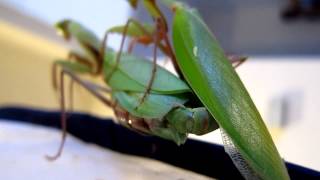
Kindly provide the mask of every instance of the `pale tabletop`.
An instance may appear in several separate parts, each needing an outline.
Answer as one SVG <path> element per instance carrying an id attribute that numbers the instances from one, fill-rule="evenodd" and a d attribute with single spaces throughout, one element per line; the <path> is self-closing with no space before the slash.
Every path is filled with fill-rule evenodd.
<path id="1" fill-rule="evenodd" d="M 123 154 L 91 144 L 85 143 L 69 135 L 68 136 L 62 157 L 55 161 L 51 162 L 45 159 L 44 155 L 53 153 L 57 150 L 60 140 L 60 131 L 51 128 L 23 123 L 5 121 L 1 119 L 0 124 L 0 179 L 21 180 L 19 179 L 46 180 L 66 179 L 89 180 L 115 180 L 130 179 L 134 180 L 147 179 L 172 179 L 176 180 L 195 179 L 204 180 L 210 178 L 154 160 L 133 156 Z"/>

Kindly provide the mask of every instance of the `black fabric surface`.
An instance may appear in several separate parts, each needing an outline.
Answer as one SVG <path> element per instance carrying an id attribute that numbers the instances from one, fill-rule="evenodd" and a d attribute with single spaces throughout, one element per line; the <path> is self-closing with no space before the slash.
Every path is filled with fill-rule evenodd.
<path id="1" fill-rule="evenodd" d="M 160 138 L 142 135 L 116 124 L 110 120 L 100 119 L 87 114 L 77 113 L 73 113 L 69 116 L 68 123 L 68 132 L 81 139 L 87 142 L 94 143 L 106 148 L 123 153 L 155 159 L 189 170 L 212 177 L 220 179 L 243 179 L 224 150 L 222 146 L 213 144 L 206 143 L 194 140 L 188 140 L 184 145 L 178 146 L 172 142 L 160 139 Z M 41 110 L 19 107 L 0 107 L 0 118 L 12 120 L 59 128 L 60 126 L 60 113 L 51 111 Z M 287 162 L 286 165 L 288 169 L 291 179 L 295 180 L 310 179 L 320 179 L 320 173 L 316 171 Z"/>

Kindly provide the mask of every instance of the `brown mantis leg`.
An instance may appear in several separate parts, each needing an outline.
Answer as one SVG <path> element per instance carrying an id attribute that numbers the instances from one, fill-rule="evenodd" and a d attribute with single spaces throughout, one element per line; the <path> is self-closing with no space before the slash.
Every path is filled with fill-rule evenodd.
<path id="1" fill-rule="evenodd" d="M 138 106 L 136 108 L 143 103 L 146 97 L 150 92 L 155 76 L 156 71 L 157 49 L 160 43 L 161 38 L 160 40 L 162 34 L 166 34 L 166 26 L 163 26 L 164 23 L 162 19 L 157 19 L 156 26 L 156 30 L 153 35 L 153 37 L 155 44 L 153 52 L 154 55 L 153 60 L 153 66 L 150 80 L 149 81 L 145 91 L 140 101 Z M 149 34 L 143 27 L 142 25 L 138 23 L 133 19 L 129 19 L 125 25 L 124 27 L 122 40 L 121 41 L 120 49 L 116 57 L 116 61 L 115 65 L 106 79 L 108 82 L 110 79 L 112 74 L 113 74 L 120 62 L 120 57 L 123 51 L 124 44 L 129 25 L 134 22 L 144 33 Z M 103 40 L 100 53 L 102 58 L 103 57 L 104 57 L 105 52 L 105 48 L 108 35 L 109 32 L 107 32 L 104 37 Z M 174 53 L 170 54 L 173 55 L 173 54 Z"/>
<path id="2" fill-rule="evenodd" d="M 156 20 L 156 26 L 155 30 L 156 30 L 153 35 L 154 43 L 155 41 L 153 52 L 154 57 L 153 58 L 153 66 L 152 68 L 151 77 L 146 88 L 146 90 L 143 95 L 136 109 L 142 104 L 147 96 L 150 92 L 153 82 L 155 78 L 157 63 L 157 50 L 159 46 L 161 40 L 160 38 L 164 35 L 162 34 L 166 34 L 167 30 L 166 31 L 166 26 L 164 26 L 164 22 L 163 19 L 160 18 Z M 131 19 L 129 19 L 124 28 L 123 37 L 121 44 L 120 50 L 117 55 L 116 64 L 117 65 L 119 64 L 120 60 L 120 56 L 123 50 L 124 41 L 125 39 L 129 24 L 132 23 L 136 22 L 135 21 Z M 139 24 L 138 27 L 143 28 L 139 23 L 135 23 L 138 24 Z M 171 57 L 174 57 L 173 53 L 171 53 Z M 130 51 L 130 46 L 129 49 Z"/>
<path id="3" fill-rule="evenodd" d="M 155 41 L 151 40 L 153 39 L 153 34 L 147 31 L 148 30 L 144 28 L 142 24 L 141 24 L 137 21 L 133 20 L 132 23 L 133 23 L 146 35 L 142 35 L 144 36 L 134 38 L 130 41 L 129 46 L 127 51 L 128 53 L 132 53 L 134 47 L 138 44 L 148 45 Z M 158 44 L 158 45 L 162 52 L 166 55 L 171 57 L 172 48 L 170 53 L 170 49 L 172 47 L 167 47 L 167 46 L 161 43 Z M 160 39 L 162 39 L 161 37 Z"/>
<path id="4" fill-rule="evenodd" d="M 130 55 L 132 52 L 134 47 L 134 45 L 135 47 L 138 42 L 137 38 L 135 38 L 130 41 L 129 46 L 127 51 Z"/>
<path id="5" fill-rule="evenodd" d="M 163 52 L 171 58 L 175 71 L 176 71 L 180 78 L 184 80 L 183 74 L 182 73 L 177 63 L 176 57 L 173 50 L 168 37 L 168 27 L 166 19 L 156 2 L 155 0 L 151 0 L 150 2 L 154 8 L 154 9 L 159 15 L 156 19 L 160 25 L 162 31 L 158 31 L 162 34 L 161 35 L 160 39 L 163 39 L 165 43 L 165 45 L 164 46 L 160 46 L 160 48 L 162 51 Z"/>
<path id="6" fill-rule="evenodd" d="M 57 81 L 57 72 L 58 64 L 57 63 L 53 63 L 53 65 L 51 70 L 52 76 L 51 74 L 52 78 L 52 85 L 55 91 L 58 87 L 57 84 L 58 84 Z"/>
<path id="7" fill-rule="evenodd" d="M 61 116 L 62 135 L 62 139 L 58 150 L 56 154 L 52 156 L 46 156 L 48 160 L 55 160 L 61 155 L 65 142 L 67 129 L 65 105 L 64 84 L 64 76 L 67 75 L 71 78 L 71 80 L 76 82 L 93 94 L 94 96 L 103 102 L 106 106 L 113 107 L 113 105 L 112 101 L 106 98 L 101 94 L 97 91 L 99 90 L 108 93 L 112 91 L 104 87 L 98 88 L 98 85 L 93 85 L 90 83 L 84 81 L 77 76 L 71 71 L 68 70 L 64 68 L 62 68 L 60 75 L 60 96 Z"/>
<path id="8" fill-rule="evenodd" d="M 100 52 L 100 59 L 103 61 L 106 51 L 106 42 L 108 41 L 108 37 L 110 32 L 107 31 L 104 36 L 103 38 L 101 47 Z M 109 74 L 107 75 L 106 80 L 108 83 L 112 75 L 115 71 L 119 63 L 117 59 L 116 58 L 116 63 L 115 65 Z M 124 41 L 122 37 L 121 46 L 121 47 L 124 46 L 122 45 Z"/>
<path id="9" fill-rule="evenodd" d="M 123 51 L 124 41 L 125 43 L 126 36 L 128 29 L 128 28 L 131 23 L 135 23 L 145 34 L 149 34 L 143 27 L 142 25 L 137 22 L 133 19 L 129 19 L 126 24 L 123 31 L 121 43 L 119 52 L 117 53 L 115 66 L 113 68 L 108 76 L 107 75 L 106 81 L 109 81 L 112 75 L 115 71 L 117 66 L 119 65 L 120 61 L 120 57 Z M 107 41 L 109 32 L 106 32 L 102 42 L 102 44 L 100 52 L 101 57 L 103 58 L 105 53 L 106 41 Z M 155 67 L 152 69 L 156 69 Z M 147 89 L 151 89 L 149 88 L 151 87 L 147 88 Z M 151 78 L 154 79 L 154 78 L 155 77 Z M 147 90 L 149 91 L 151 90 Z M 146 96 L 145 94 L 144 96 Z"/>
<path id="10" fill-rule="evenodd" d="M 90 61 L 83 57 L 79 55 L 75 52 L 70 52 L 68 55 L 67 59 L 70 60 L 74 60 L 79 63 L 86 65 L 92 69 L 93 67 L 92 63 Z M 53 87 L 55 90 L 58 89 L 57 83 L 58 85 L 57 78 L 57 72 L 59 64 L 55 63 L 54 63 L 52 67 L 52 83 Z"/>
<path id="11" fill-rule="evenodd" d="M 69 108 L 66 109 L 68 109 L 67 112 L 72 112 L 73 110 L 73 106 L 74 92 L 73 94 L 74 90 L 73 92 L 74 86 L 74 81 L 71 79 L 69 83 L 68 89 L 69 91 L 69 101 L 68 99 L 69 103 Z M 66 119 L 69 118 L 69 114 L 68 113 Z"/>
<path id="12" fill-rule="evenodd" d="M 65 72 L 61 71 L 60 78 L 60 98 L 61 116 L 61 127 L 63 131 L 62 135 L 62 139 L 58 152 L 53 156 L 48 156 L 47 154 L 46 158 L 49 160 L 56 160 L 61 154 L 64 144 L 66 136 L 66 117 L 64 97 L 64 79 L 63 77 L 64 73 Z"/>
<path id="13" fill-rule="evenodd" d="M 161 25 L 161 23 L 158 23 L 162 20 L 158 21 L 157 19 L 156 30 L 156 31 L 154 35 L 154 40 L 155 42 L 153 52 L 153 66 L 151 74 L 151 77 L 146 88 L 146 90 L 143 95 L 136 109 L 143 103 L 148 94 L 149 94 L 152 87 L 152 85 L 154 81 L 156 72 L 157 64 L 157 52 L 159 41 L 160 41 L 159 36 L 159 32 L 158 26 L 162 26 Z M 159 27 L 160 28 L 162 27 Z"/>
<path id="14" fill-rule="evenodd" d="M 149 34 L 141 25 L 142 24 L 137 23 L 134 19 L 129 19 L 125 25 L 124 28 L 122 36 L 122 38 L 119 52 L 117 53 L 115 66 L 113 68 L 110 73 L 107 77 L 106 80 L 109 81 L 112 75 L 116 69 L 119 64 L 120 60 L 120 57 L 123 51 L 124 44 L 126 37 L 129 25 L 132 23 L 136 24 L 144 33 Z M 108 38 L 108 34 L 111 33 L 107 31 L 104 36 L 102 43 L 102 45 L 100 50 L 100 54 L 101 58 L 104 58 L 106 43 L 106 42 Z"/>
<path id="15" fill-rule="evenodd" d="M 67 61 L 68 60 L 70 61 L 74 60 L 75 62 L 83 64 L 87 66 L 91 69 L 93 68 L 93 64 L 87 59 L 83 57 L 75 52 L 70 52 L 68 55 Z M 54 62 L 52 69 L 52 80 L 53 86 L 55 90 L 59 88 L 57 85 L 57 70 L 59 64 L 55 63 Z M 74 82 L 75 81 L 71 80 L 68 87 L 69 89 L 69 102 L 70 102 L 69 106 L 69 110 L 72 111 L 73 109 L 73 90 Z"/>
<path id="16" fill-rule="evenodd" d="M 91 89 L 96 89 L 94 90 L 110 94 L 112 92 L 111 89 L 108 88 L 103 86 L 92 83 L 91 82 L 82 80 L 78 78 L 80 82 L 80 80 L 84 83 L 80 84 L 84 87 L 84 85 L 85 83 L 88 90 L 88 87 L 91 87 Z M 127 112 L 120 112 L 116 111 L 116 108 L 118 104 L 117 100 L 114 100 L 114 102 L 112 102 L 112 106 L 109 107 L 114 110 L 114 113 L 117 119 L 122 119 L 119 117 L 123 117 L 127 125 L 128 123 L 130 127 L 131 125 L 131 124 L 129 120 L 129 113 Z M 71 83 L 72 81 L 73 85 L 75 80 L 71 78 Z M 71 88 L 68 90 L 71 90 L 70 92 L 72 92 L 72 89 Z M 72 99 L 70 98 L 71 103 L 72 101 Z M 71 95 L 69 96 L 72 97 Z M 92 91 L 91 93 L 93 93 Z M 96 94 L 95 96 L 97 96 Z"/>
<path id="17" fill-rule="evenodd" d="M 148 45 L 152 43 L 154 41 L 150 42 L 149 40 L 146 40 L 147 38 L 144 40 L 143 41 L 140 37 L 138 38 L 134 38 L 130 40 L 127 52 L 130 54 L 131 54 L 135 46 L 138 44 Z M 170 55 L 169 51 L 167 47 L 161 43 L 158 44 L 158 45 L 161 50 L 165 55 L 170 56 Z M 153 35 L 149 35 L 151 36 Z M 153 37 L 149 37 L 151 38 Z"/>
<path id="18" fill-rule="evenodd" d="M 184 77 L 177 63 L 176 57 L 172 49 L 172 47 L 170 43 L 169 39 L 167 35 L 167 34 L 168 33 L 164 34 L 164 39 L 166 46 L 168 50 L 169 55 L 172 61 L 174 68 L 178 74 L 181 79 L 184 80 Z"/>
<path id="19" fill-rule="evenodd" d="M 153 42 L 154 42 L 153 37 L 154 36 L 153 33 L 148 32 L 146 28 L 144 28 L 142 24 L 141 24 L 137 21 L 133 19 L 129 19 L 125 25 L 124 28 L 119 52 L 118 53 L 117 52 L 116 63 L 113 69 L 107 78 L 106 77 L 107 81 L 111 78 L 110 77 L 114 72 L 120 61 L 120 57 L 123 51 L 124 44 L 128 29 L 128 28 L 130 24 L 134 24 L 146 35 L 144 40 L 137 38 L 135 38 L 129 43 L 128 52 L 131 53 L 134 47 L 137 43 L 142 44 L 149 44 Z M 104 57 L 107 38 L 110 32 L 107 31 L 103 39 L 102 44 L 100 51 L 100 55 L 102 59 Z M 167 49 L 168 49 L 166 46 L 159 42 L 158 45 L 159 47 L 165 54 L 170 56 Z"/>

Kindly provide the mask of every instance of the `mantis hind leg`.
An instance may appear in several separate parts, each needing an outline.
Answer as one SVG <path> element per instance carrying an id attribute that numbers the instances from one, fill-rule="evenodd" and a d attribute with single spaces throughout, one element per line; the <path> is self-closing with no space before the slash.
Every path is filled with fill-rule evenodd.
<path id="1" fill-rule="evenodd" d="M 146 89 L 141 98 L 138 105 L 135 109 L 137 109 L 145 100 L 145 99 L 150 92 L 152 87 L 153 82 L 154 82 L 157 66 L 157 55 L 158 43 L 159 45 L 161 38 L 159 34 L 164 32 L 161 32 L 162 24 L 160 19 L 158 19 L 156 25 L 156 32 L 154 34 L 154 42 L 155 42 L 153 50 L 153 63 L 150 80 L 149 81 L 147 85 Z"/>
<path id="2" fill-rule="evenodd" d="M 134 47 L 138 44 L 141 44 L 148 45 L 155 42 L 154 39 L 154 34 L 159 32 L 150 32 L 139 22 L 134 19 L 130 18 L 126 23 L 123 29 L 122 36 L 122 38 L 120 48 L 116 56 L 116 61 L 113 69 L 109 74 L 106 79 L 109 80 L 112 75 L 119 64 L 121 59 L 121 55 L 123 51 L 124 47 L 124 43 L 127 36 L 128 31 L 130 24 L 134 24 L 142 33 L 143 34 L 142 36 L 133 38 L 129 43 L 129 46 L 127 52 L 130 53 L 132 52 Z M 170 46 L 168 47 L 165 43 L 165 45 L 160 42 L 161 38 L 162 39 L 163 35 L 161 37 L 159 34 L 159 43 L 156 45 L 160 48 L 163 53 L 171 57 L 172 57 L 173 54 L 172 49 L 170 52 Z M 102 45 L 100 51 L 100 57 L 103 58 L 105 53 L 106 46 L 106 42 L 108 38 L 108 34 L 112 32 L 107 31 L 104 36 L 102 43 Z M 161 34 L 166 34 L 167 33 L 163 33 Z M 162 29 L 164 28 L 163 26 Z"/>
<path id="3" fill-rule="evenodd" d="M 60 157 L 61 153 L 62 153 L 66 138 L 67 132 L 67 117 L 65 105 L 64 81 L 64 78 L 67 74 L 71 79 L 71 83 L 76 82 L 93 94 L 94 96 L 103 102 L 106 106 L 110 107 L 114 107 L 112 101 L 103 96 L 99 91 L 102 91 L 106 93 L 110 93 L 112 91 L 107 88 L 96 85 L 83 80 L 77 76 L 74 72 L 71 71 L 66 68 L 62 67 L 62 69 L 60 73 L 60 97 L 61 117 L 61 124 L 62 132 L 61 143 L 60 143 L 58 151 L 52 156 L 47 155 L 46 158 L 49 160 L 55 160 Z"/>
<path id="4" fill-rule="evenodd" d="M 128 30 L 130 24 L 133 23 L 144 33 L 142 34 L 148 35 L 145 37 L 151 37 L 153 43 L 154 41 L 153 56 L 154 54 L 153 61 L 153 65 L 151 75 L 151 77 L 148 83 L 145 91 L 139 103 L 136 108 L 142 104 L 147 96 L 149 94 L 152 87 L 153 82 L 155 78 L 157 63 L 157 48 L 164 49 L 170 49 L 171 47 L 169 41 L 167 37 L 167 30 L 163 19 L 160 18 L 156 20 L 156 24 L 155 32 L 151 34 L 138 22 L 133 19 L 129 19 L 125 25 L 123 31 L 121 43 L 120 48 L 116 56 L 115 64 L 111 70 L 111 71 L 106 77 L 106 81 L 109 81 L 112 75 L 115 71 L 120 62 L 121 58 L 120 58 L 123 51 L 124 45 Z M 107 39 L 110 32 L 108 31 L 107 30 L 103 39 L 102 44 L 100 51 L 100 57 L 103 58 L 105 53 Z M 138 41 L 139 40 L 135 39 L 130 43 L 129 50 L 131 52 L 133 47 Z M 165 46 L 161 45 L 161 40 L 164 39 L 167 44 L 167 46 Z M 176 57 L 174 55 L 171 49 L 170 57 L 173 59 Z M 165 37 L 167 38 L 162 38 Z"/>
<path id="5" fill-rule="evenodd" d="M 55 160 L 61 155 L 61 151 L 62 152 L 66 137 L 66 117 L 65 106 L 64 89 L 64 80 L 63 75 L 64 75 L 63 71 L 61 71 L 60 78 L 60 98 L 61 116 L 61 127 L 63 131 L 62 136 L 62 140 L 60 144 L 58 152 L 54 155 L 52 156 L 46 155 L 46 157 L 47 159 L 53 161 L 51 160 Z"/>
<path id="6" fill-rule="evenodd" d="M 70 62 L 75 61 L 77 63 L 81 64 L 88 67 L 90 70 L 91 71 L 87 73 L 92 73 L 93 71 L 93 65 L 91 61 L 80 55 L 75 52 L 71 51 L 68 55 L 67 60 L 72 61 Z M 54 62 L 51 72 L 52 72 L 52 85 L 55 90 L 59 88 L 57 79 L 58 75 L 57 73 L 58 71 L 58 67 L 60 64 L 56 62 Z"/>
<path id="7" fill-rule="evenodd" d="M 156 25 L 161 27 L 156 27 L 156 31 L 154 33 L 157 33 L 159 38 L 159 42 L 158 41 L 157 45 L 164 54 L 171 58 L 171 60 L 174 66 L 176 72 L 178 73 L 179 77 L 183 79 L 183 76 L 181 71 L 177 63 L 175 55 L 169 40 L 167 33 L 166 21 L 165 21 L 164 17 L 160 17 L 162 18 L 157 19 Z M 132 19 L 132 23 L 136 24 L 139 29 L 146 35 L 142 36 L 144 37 L 134 38 L 130 41 L 128 49 L 128 53 L 132 53 L 133 49 L 138 43 L 147 45 L 148 44 L 155 43 L 154 38 L 153 39 L 154 34 L 153 35 L 149 33 L 148 32 L 140 23 Z M 162 40 L 164 40 L 164 44 L 160 42 Z M 158 28 L 162 30 L 157 31 Z"/>
<path id="8" fill-rule="evenodd" d="M 107 75 L 106 80 L 109 81 L 112 75 L 115 71 L 120 62 L 121 58 L 121 55 L 123 51 L 124 45 L 128 31 L 129 25 L 132 23 L 136 24 L 138 28 L 142 31 L 143 31 L 144 34 L 148 34 L 149 36 L 149 33 L 140 23 L 133 19 L 129 19 L 126 23 L 123 30 L 122 37 L 121 41 L 120 48 L 116 56 L 116 61 L 114 66 L 110 73 Z M 102 58 L 103 59 L 106 52 L 105 52 L 106 47 L 106 43 L 108 39 L 109 31 L 107 31 L 104 36 L 103 38 L 101 47 L 100 52 L 100 58 Z"/>
<path id="9" fill-rule="evenodd" d="M 152 42 L 154 43 L 153 54 L 153 63 L 150 80 L 149 81 L 146 87 L 146 89 L 138 104 L 135 108 L 136 110 L 145 100 L 145 99 L 150 92 L 154 81 L 157 68 L 157 49 L 159 48 L 164 52 L 170 56 L 173 62 L 175 62 L 175 57 L 171 48 L 167 35 L 167 28 L 164 19 L 160 18 L 157 18 L 156 21 L 155 26 L 155 30 L 152 35 Z M 137 39 L 133 39 L 130 44 L 129 47 L 129 51 L 132 51 L 133 47 L 138 41 Z M 129 20 L 125 26 L 124 30 L 124 34 L 126 33 L 128 28 L 128 24 L 131 22 L 136 22 L 131 19 L 132 20 Z M 120 52 L 121 54 L 124 41 L 123 42 L 122 40 L 122 45 L 118 54 L 117 59 L 118 64 L 119 62 L 119 54 Z M 161 45 L 161 40 L 165 39 L 166 46 Z M 138 23 L 139 25 L 138 27 L 144 28 Z M 178 74 L 180 72 L 178 68 L 177 70 Z M 124 40 L 124 36 L 123 39 Z"/>
<path id="10" fill-rule="evenodd" d="M 92 74 L 93 72 L 93 64 L 87 59 L 83 57 L 75 52 L 70 52 L 68 55 L 67 62 L 69 62 L 68 64 L 72 67 L 78 66 L 79 68 L 79 65 L 84 67 L 88 67 L 86 71 L 84 71 L 85 73 Z M 55 90 L 59 89 L 58 84 L 58 74 L 57 74 L 59 65 L 60 66 L 63 67 L 64 65 L 59 61 L 55 61 L 52 67 L 52 83 L 54 90 Z M 74 82 L 71 78 L 71 80 L 69 83 L 68 90 L 69 88 L 69 103 L 70 101 L 69 108 L 71 112 L 73 109 L 73 92 Z M 82 72 L 78 72 L 79 73 L 83 73 L 83 70 Z M 74 71 L 77 72 L 75 69 Z M 76 62 L 71 62 L 74 61 Z"/>
<path id="11" fill-rule="evenodd" d="M 106 80 L 107 81 L 109 81 L 112 75 L 115 71 L 120 62 L 121 58 L 120 58 L 123 51 L 125 39 L 126 39 L 127 34 L 129 26 L 131 23 L 135 23 L 143 32 L 144 30 L 144 34 L 149 34 L 143 27 L 140 23 L 137 22 L 133 19 L 129 19 L 125 25 L 123 31 L 121 43 L 119 51 L 116 56 L 116 61 L 114 66 L 110 73 L 107 75 Z M 159 43 L 158 29 L 153 35 L 156 43 L 155 42 L 154 50 L 153 54 L 154 54 L 152 71 L 151 73 L 151 77 L 146 88 L 146 90 L 143 95 L 137 107 L 142 104 L 147 95 L 150 91 L 155 77 L 156 69 L 156 61 L 157 47 Z M 106 44 L 108 38 L 109 32 L 107 31 L 104 36 L 101 47 L 100 54 L 102 58 L 104 57 Z M 134 47 L 131 47 L 131 51 L 132 49 Z M 130 51 L 130 46 L 129 49 Z"/>
<path id="12" fill-rule="evenodd" d="M 184 80 L 184 77 L 181 70 L 178 65 L 176 58 L 176 57 L 173 50 L 168 37 L 167 33 L 166 32 L 163 36 L 164 41 L 166 46 L 165 46 L 169 57 L 170 57 L 175 70 L 179 76 L 180 78 L 180 79 Z"/>

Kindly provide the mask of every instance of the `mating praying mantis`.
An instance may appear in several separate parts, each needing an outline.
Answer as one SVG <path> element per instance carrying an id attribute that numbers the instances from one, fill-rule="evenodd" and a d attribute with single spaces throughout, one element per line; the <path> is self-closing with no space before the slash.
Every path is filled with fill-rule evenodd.
<path id="1" fill-rule="evenodd" d="M 86 89 L 112 109 L 120 124 L 142 133 L 154 135 L 173 141 L 179 145 L 186 141 L 188 133 L 200 135 L 210 132 L 216 129 L 221 128 L 232 145 L 233 149 L 229 150 L 229 154 L 246 179 L 289 179 L 286 169 L 259 114 L 246 90 L 224 52 L 197 12 L 181 3 L 171 0 L 160 1 L 173 10 L 174 16 L 172 28 L 173 49 L 168 37 L 169 27 L 164 16 L 158 7 L 155 0 L 142 0 L 144 5 L 155 21 L 155 25 L 146 25 L 131 19 L 123 26 L 119 26 L 109 29 L 102 41 L 88 30 L 74 21 L 66 20 L 57 24 L 58 29 L 67 38 L 74 37 L 84 49 L 85 55 L 70 51 L 69 61 L 62 60 L 56 61 L 53 67 L 54 77 L 54 86 L 57 87 L 57 77 L 59 77 L 62 117 L 61 116 L 63 130 L 62 141 L 58 153 L 49 159 L 56 159 L 61 153 L 66 135 L 66 122 L 64 83 L 64 76 L 71 77 L 72 82 L 76 82 Z M 144 59 L 131 54 L 132 49 L 138 43 L 148 45 L 153 44 L 153 62 Z M 180 78 L 156 64 L 158 48 L 171 59 Z M 119 33 L 123 35 L 120 50 L 117 52 L 105 46 L 110 33 Z M 80 74 L 87 74 L 101 76 L 109 87 L 97 85 L 81 79 Z M 128 52 L 124 53 L 123 48 L 126 36 L 131 36 Z M 244 160 L 239 163 L 234 155 L 238 153 Z M 137 6 L 138 0 L 128 0 L 133 7 Z M 242 62 L 244 58 L 236 58 L 235 66 Z M 110 94 L 112 98 L 106 98 L 103 94 Z M 60 74 L 56 74 L 60 68 Z"/>

